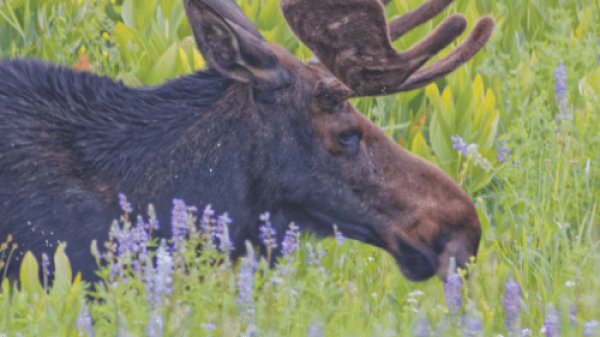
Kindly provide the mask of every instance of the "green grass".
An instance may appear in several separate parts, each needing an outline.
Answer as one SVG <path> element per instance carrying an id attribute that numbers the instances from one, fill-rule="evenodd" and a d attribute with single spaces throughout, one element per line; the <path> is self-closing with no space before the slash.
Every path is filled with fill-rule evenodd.
<path id="1" fill-rule="evenodd" d="M 598 64 L 598 36 L 600 32 L 600 2 L 596 0 L 457 0 L 444 13 L 394 43 L 402 50 L 427 34 L 450 12 L 464 12 L 471 26 L 484 13 L 492 13 L 498 24 L 487 46 L 464 67 L 430 87 L 388 97 L 355 99 L 353 103 L 402 145 L 438 164 L 456 179 L 474 199 L 484 230 L 480 251 L 463 289 L 464 306 L 460 315 L 481 318 L 484 336 L 510 335 L 504 325 L 504 282 L 514 277 L 523 287 L 520 327 L 532 329 L 532 336 L 539 336 L 550 304 L 559 309 L 563 336 L 582 336 L 582 323 L 600 318 L 600 225 L 600 156 L 600 68 Z M 325 336 L 412 336 L 414 322 L 424 315 L 432 324 L 433 335 L 463 335 L 463 323 L 448 314 L 441 279 L 412 284 L 401 275 L 392 258 L 381 250 L 350 240 L 341 247 L 334 240 L 303 237 L 290 274 L 279 274 L 261 262 L 254 280 L 254 321 L 261 336 L 306 336 L 310 326 L 322 328 Z M 205 65 L 193 42 L 180 0 L 72 1 L 0 0 L 0 57 L 37 57 L 77 67 L 81 54 L 88 57 L 90 71 L 108 75 L 132 85 L 154 84 L 201 68 Z M 161 308 L 150 311 L 143 282 L 130 275 L 128 283 L 118 281 L 94 294 L 105 301 L 87 301 L 96 335 L 145 336 L 150 314 L 162 314 L 165 336 L 238 336 L 248 329 L 248 320 L 238 312 L 237 266 L 208 264 L 208 258 L 223 259 L 216 253 L 188 257 L 189 274 L 175 273 L 172 295 L 164 295 Z M 54 272 L 63 280 L 47 292 L 34 281 L 38 264 L 28 258 L 22 273 L 23 288 L 10 292 L 7 280 L 2 281 L 0 293 L 0 336 L 76 336 L 84 333 L 75 323 L 88 288 L 76 278 L 72 284 L 68 267 Z M 308 59 L 311 52 L 300 45 L 282 19 L 276 0 L 240 0 L 244 10 L 268 40 L 280 43 L 299 58 Z M 489 173 L 451 149 L 450 135 L 460 135 L 470 143 L 477 143 L 481 154 L 493 165 Z M 570 120 L 558 120 L 554 72 L 562 60 L 566 67 Z M 418 6 L 418 0 L 393 0 L 386 9 L 388 18 Z M 307 246 L 326 251 L 320 266 L 306 264 Z M 513 153 L 505 164 L 495 160 L 496 148 L 503 139 Z M 478 135 L 477 113 L 484 112 L 492 125 L 484 135 Z M 569 322 L 570 306 L 576 309 L 576 326 Z M 10 244 L 0 251 L 0 262 L 10 250 Z M 206 330 L 206 323 L 216 324 L 216 330 Z M 55 258 L 63 262 L 66 257 L 59 251 Z"/>

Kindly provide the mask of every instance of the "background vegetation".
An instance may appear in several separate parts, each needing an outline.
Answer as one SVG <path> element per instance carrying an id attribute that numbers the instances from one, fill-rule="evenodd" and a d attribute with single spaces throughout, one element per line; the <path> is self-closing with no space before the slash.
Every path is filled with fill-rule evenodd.
<path id="1" fill-rule="evenodd" d="M 80 335 L 157 336 L 242 336 L 430 336 L 453 335 L 482 336 L 597 336 L 600 317 L 600 269 L 599 222 L 600 169 L 599 68 L 600 4 L 598 0 L 456 0 L 443 14 L 413 30 L 394 43 L 398 49 L 405 49 L 426 35 L 451 12 L 466 14 L 470 29 L 480 16 L 489 12 L 498 24 L 488 44 L 469 63 L 439 82 L 425 88 L 388 97 L 354 99 L 353 103 L 403 146 L 432 161 L 454 177 L 474 199 L 484 230 L 479 255 L 457 296 L 450 282 L 434 279 L 421 283 L 408 282 L 399 272 L 392 258 L 381 250 L 350 240 L 340 245 L 333 239 L 301 238 L 300 248 L 275 270 L 269 270 L 263 260 L 256 266 L 246 259 L 242 266 L 208 263 L 209 259 L 227 260 L 217 249 L 198 258 L 188 249 L 186 255 L 165 256 L 156 269 L 135 254 L 124 265 L 138 261 L 149 269 L 141 273 L 123 266 L 115 277 L 107 268 L 103 272 L 110 284 L 93 292 L 76 277 L 72 283 L 66 256 L 59 247 L 54 260 L 56 283 L 50 290 L 37 281 L 38 262 L 31 258 L 24 259 L 21 275 L 22 289 L 10 291 L 8 280 L 2 280 L 0 292 L 0 336 L 76 336 Z M 105 75 L 135 86 L 154 85 L 206 66 L 196 47 L 180 0 L 0 0 L 0 57 L 37 57 Z M 281 44 L 301 59 L 309 59 L 311 52 L 300 44 L 283 21 L 276 0 L 246 0 L 238 2 L 267 39 Z M 389 18 L 416 7 L 420 0 L 393 0 L 386 9 Z M 157 275 L 172 262 L 175 266 L 165 281 L 150 281 L 149 275 Z M 0 248 L 0 271 L 10 256 L 10 238 Z M 475 146 L 464 152 L 455 150 L 456 136 Z M 119 231 L 133 230 L 125 211 Z M 188 244 L 207 241 L 196 234 Z M 188 263 L 188 274 L 179 272 L 183 263 Z M 192 222 L 193 208 L 187 214 Z"/>

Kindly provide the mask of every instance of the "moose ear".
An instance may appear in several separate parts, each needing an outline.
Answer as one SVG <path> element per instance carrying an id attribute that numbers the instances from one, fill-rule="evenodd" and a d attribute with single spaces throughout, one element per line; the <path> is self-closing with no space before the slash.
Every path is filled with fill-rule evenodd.
<path id="1" fill-rule="evenodd" d="M 209 65 L 223 75 L 237 81 L 248 83 L 260 88 L 273 88 L 281 86 L 287 83 L 288 77 L 276 57 L 266 46 L 266 42 L 255 27 L 247 18 L 239 6 L 233 0 L 185 0 L 185 6 L 187 17 L 192 29 L 198 47 Z"/>

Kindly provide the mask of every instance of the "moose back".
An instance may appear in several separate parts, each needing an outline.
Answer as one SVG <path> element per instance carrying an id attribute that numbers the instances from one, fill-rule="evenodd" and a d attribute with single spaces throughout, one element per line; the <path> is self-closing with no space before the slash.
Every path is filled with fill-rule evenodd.
<path id="1" fill-rule="evenodd" d="M 422 68 L 426 61 L 454 40 L 466 28 L 466 20 L 459 14 L 450 15 L 435 31 L 406 52 L 394 51 L 391 41 L 441 12 L 452 0 L 432 0 L 387 25 L 382 0 L 281 0 L 281 10 L 294 33 L 319 59 L 303 63 L 280 46 L 266 41 L 233 0 L 184 0 L 186 13 L 198 46 L 210 69 L 178 78 L 154 88 L 130 88 L 111 79 L 34 60 L 0 60 L 0 239 L 11 234 L 19 246 L 7 274 L 14 276 L 24 251 L 31 250 L 39 260 L 42 253 L 53 253 L 58 242 L 68 242 L 66 251 L 76 271 L 81 271 L 85 280 L 96 281 L 96 263 L 90 252 L 91 240 L 106 241 L 111 221 L 120 215 L 118 193 L 124 192 L 140 214 L 152 202 L 163 225 L 159 235 L 169 237 L 168 219 L 173 197 L 201 207 L 211 203 L 217 212 L 228 212 L 233 220 L 230 230 L 235 246 L 234 257 L 244 253 L 244 240 L 259 246 L 259 214 L 269 210 L 280 239 L 290 221 L 321 235 L 331 235 L 334 223 L 347 237 L 383 248 L 393 255 L 405 277 L 417 281 L 445 272 L 452 256 L 462 268 L 477 251 L 482 230 L 473 203 L 460 187 L 440 169 L 403 149 L 347 102 L 350 97 L 385 95 L 417 88 L 439 79 L 471 58 L 488 41 L 494 22 L 487 16 L 480 19 L 467 39 L 443 59 Z"/>

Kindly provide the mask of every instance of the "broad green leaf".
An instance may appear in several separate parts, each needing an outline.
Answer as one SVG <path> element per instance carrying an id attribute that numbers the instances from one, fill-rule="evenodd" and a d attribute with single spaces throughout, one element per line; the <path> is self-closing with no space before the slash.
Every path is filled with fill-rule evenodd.
<path id="1" fill-rule="evenodd" d="M 439 108 L 441 103 L 440 102 L 440 95 L 439 90 L 436 84 L 437 83 L 432 83 L 428 85 L 427 85 L 425 89 L 426 96 L 432 103 L 435 108 Z"/>
<path id="2" fill-rule="evenodd" d="M 257 20 L 256 22 L 258 27 L 262 30 L 270 31 L 276 26 L 278 22 L 281 22 L 282 18 L 279 12 L 279 0 L 268 0 L 266 4 L 263 6 L 258 14 Z"/>
<path id="3" fill-rule="evenodd" d="M 52 296 L 57 296 L 62 297 L 67 295 L 71 288 L 72 282 L 72 271 L 71 267 L 70 262 L 65 252 L 65 246 L 62 242 L 57 248 L 54 255 L 54 264 L 55 268 L 54 275 L 54 283 L 52 289 Z"/>
<path id="4" fill-rule="evenodd" d="M 452 111 L 453 106 L 452 101 L 452 94 L 449 86 L 446 86 L 440 98 L 440 105 L 441 111 L 448 122 L 451 123 L 452 120 L 448 118 L 450 115 Z"/>
<path id="5" fill-rule="evenodd" d="M 166 78 L 170 78 L 174 74 L 177 59 L 178 47 L 176 43 L 174 42 L 156 61 L 149 72 L 146 78 L 146 83 L 151 85 L 155 85 L 163 82 Z"/>
<path id="6" fill-rule="evenodd" d="M 35 257 L 31 251 L 27 251 L 22 261 L 20 269 L 19 278 L 21 285 L 22 289 L 26 291 L 30 299 L 34 299 L 34 294 L 37 294 L 37 296 L 42 296 L 43 290 L 39 277 L 39 266 L 37 261 Z"/>
<path id="7" fill-rule="evenodd" d="M 418 133 L 418 134 L 414 136 L 411 147 L 411 152 L 412 152 L 428 160 L 428 161 L 432 161 L 432 158 L 425 140 L 422 134 L 423 133 Z"/>
<path id="8" fill-rule="evenodd" d="M 473 84 L 474 104 L 476 110 L 480 108 L 481 103 L 484 98 L 483 92 L 484 93 L 483 83 L 480 74 L 477 74 L 474 80 Z"/>

